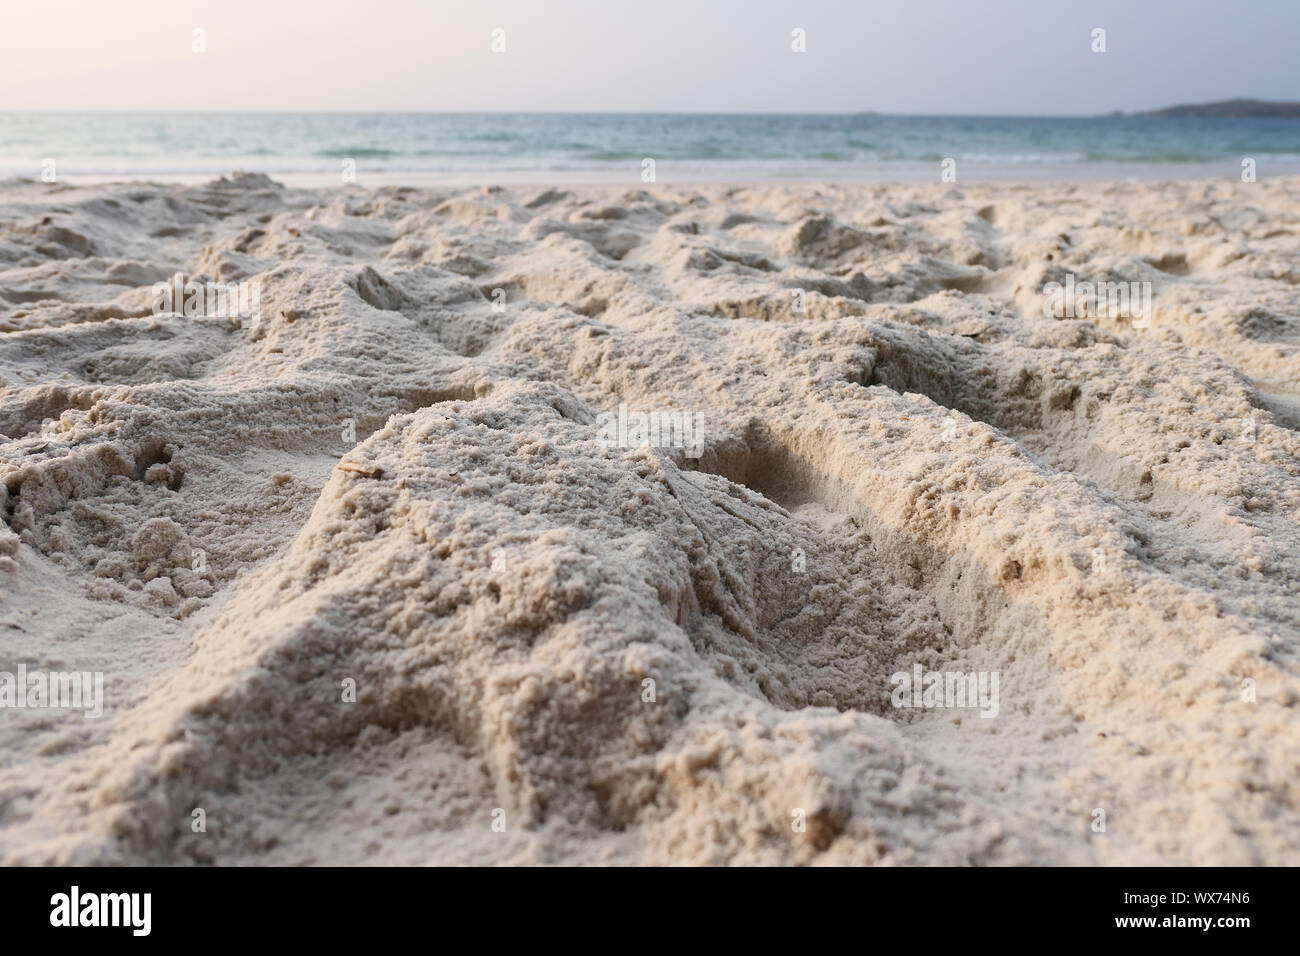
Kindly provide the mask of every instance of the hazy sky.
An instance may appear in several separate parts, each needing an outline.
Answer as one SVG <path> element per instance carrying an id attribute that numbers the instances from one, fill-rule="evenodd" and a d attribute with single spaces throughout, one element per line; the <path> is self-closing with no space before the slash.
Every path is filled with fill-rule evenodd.
<path id="1" fill-rule="evenodd" d="M 1300 0 L 713 0 L 50 0 L 6 0 L 0 12 L 0 109 L 445 111 L 449 110 L 879 112 L 1089 115 L 1240 96 L 1300 100 Z M 1108 52 L 1091 53 L 1091 29 L 1106 28 Z M 807 30 L 807 53 L 791 52 L 791 29 Z M 506 52 L 491 52 L 491 31 L 505 30 Z M 205 30 L 206 53 L 192 52 L 193 29 Z"/>

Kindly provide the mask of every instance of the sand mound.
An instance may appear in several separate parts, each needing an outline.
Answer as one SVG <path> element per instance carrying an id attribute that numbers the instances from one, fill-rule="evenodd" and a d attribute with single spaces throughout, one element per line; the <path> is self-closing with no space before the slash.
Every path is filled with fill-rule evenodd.
<path id="1" fill-rule="evenodd" d="M 104 672 L 104 716 L 37 708 L 0 710 L 0 862 L 1291 863 L 1300 862 L 1300 673 L 1300 239 L 1279 224 L 1300 212 L 1300 182 L 973 189 L 943 187 L 302 191 L 239 175 L 201 187 L 54 188 L 11 181 L 0 194 L 0 670 Z M 1151 282 L 1157 309 L 1148 327 L 1122 316 L 1044 318 L 1042 288 L 1068 279 Z M 896 674 L 992 674 L 995 707 L 898 707 Z M 177 272 L 193 283 L 257 288 L 257 310 L 156 308 L 157 288 Z"/>

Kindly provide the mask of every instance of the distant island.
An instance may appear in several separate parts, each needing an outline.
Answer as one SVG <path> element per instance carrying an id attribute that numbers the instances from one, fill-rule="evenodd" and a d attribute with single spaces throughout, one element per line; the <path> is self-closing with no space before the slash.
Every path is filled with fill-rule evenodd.
<path id="1" fill-rule="evenodd" d="M 1142 112 L 1134 114 L 1140 116 L 1163 117 L 1242 118 L 1287 118 L 1300 119 L 1300 102 L 1277 102 L 1252 99 L 1233 99 L 1203 104 L 1179 105 L 1158 110 Z"/>

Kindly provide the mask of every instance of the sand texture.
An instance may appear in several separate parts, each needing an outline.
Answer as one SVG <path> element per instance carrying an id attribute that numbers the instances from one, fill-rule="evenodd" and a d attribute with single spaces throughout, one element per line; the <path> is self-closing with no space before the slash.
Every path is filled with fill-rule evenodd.
<path id="1" fill-rule="evenodd" d="M 727 187 L 297 190 L 246 174 L 200 186 L 0 186 L 0 668 L 104 673 L 104 716 L 49 709 L 0 709 L 0 863 L 1298 864 L 1300 844 L 1300 180 L 1078 186 Z M 1144 330 L 1125 317 L 1044 318 L 1042 287 L 1065 278 L 1152 282 L 1156 312 Z M 891 675 L 922 669 L 998 674 L 999 710 L 893 707 Z M 261 320 L 153 312 L 154 285 L 176 273 L 206 281 L 259 283 Z M 701 446 L 616 447 L 600 424 L 624 412 L 699 416 Z"/>

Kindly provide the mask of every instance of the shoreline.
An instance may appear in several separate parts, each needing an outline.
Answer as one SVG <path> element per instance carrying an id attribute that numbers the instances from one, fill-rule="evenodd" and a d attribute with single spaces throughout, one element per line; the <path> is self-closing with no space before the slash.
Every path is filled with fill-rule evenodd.
<path id="1" fill-rule="evenodd" d="M 1215 180 L 1240 181 L 1241 168 L 1236 162 L 1175 164 L 1139 163 L 1093 165 L 1032 163 L 992 168 L 976 163 L 959 161 L 957 183 L 940 183 L 940 164 L 905 164 L 847 169 L 842 166 L 761 171 L 762 175 L 728 164 L 716 166 L 658 164 L 655 183 L 642 183 L 636 163 L 612 168 L 565 170 L 493 170 L 372 172 L 360 167 L 351 186 L 436 188 L 496 185 L 516 187 L 653 185 L 676 186 L 707 185 L 952 185 L 1010 185 L 1060 186 L 1114 182 L 1168 183 Z M 244 168 L 177 173 L 111 173 L 81 174 L 59 171 L 58 182 L 81 187 L 121 184 L 197 185 L 242 172 L 256 173 L 294 188 L 323 189 L 343 185 L 338 171 L 277 171 L 267 168 Z M 1272 171 L 1266 161 L 1257 178 L 1275 180 L 1300 175 L 1300 157 Z M 0 184 L 35 177 L 13 167 L 0 170 Z"/>

